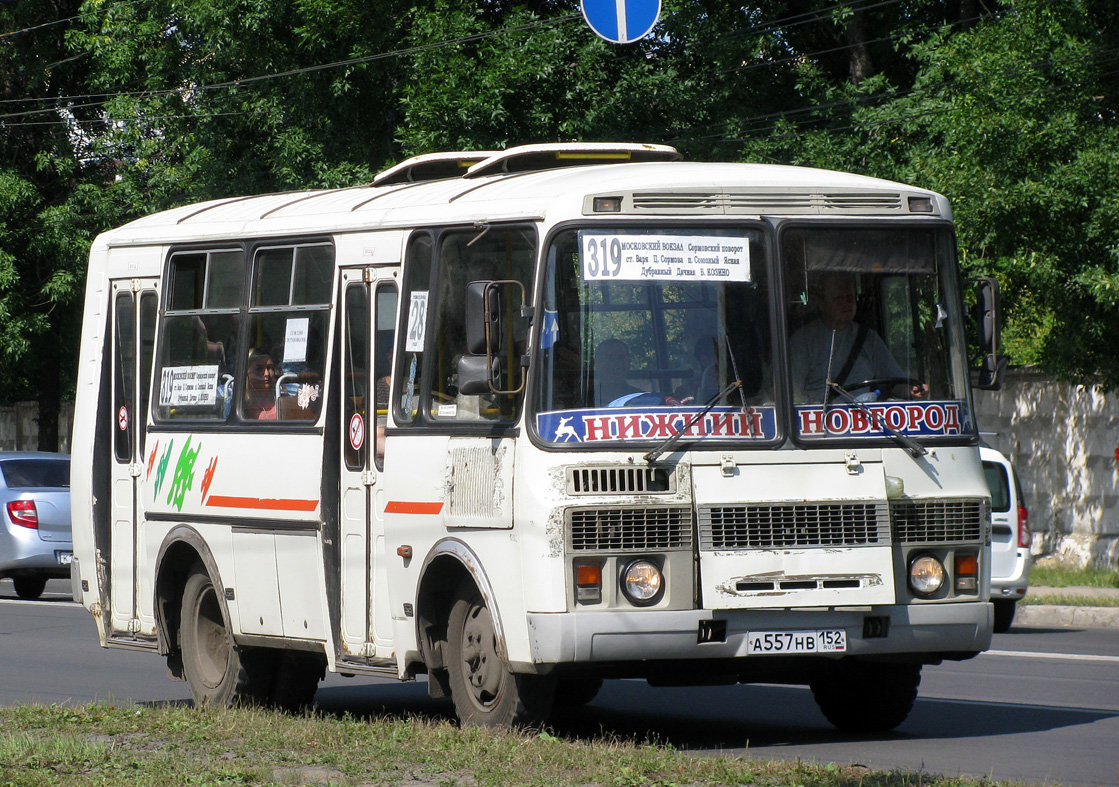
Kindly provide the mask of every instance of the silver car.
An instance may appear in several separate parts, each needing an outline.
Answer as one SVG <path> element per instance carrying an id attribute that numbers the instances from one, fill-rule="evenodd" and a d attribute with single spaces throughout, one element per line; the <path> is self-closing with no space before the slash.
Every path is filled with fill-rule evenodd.
<path id="1" fill-rule="evenodd" d="M 26 599 L 36 599 L 43 593 L 48 578 L 69 578 L 73 550 L 70 513 L 70 459 L 69 455 L 41 452 L 0 452 L 0 578 L 12 578 L 17 596 Z"/>
<path id="2" fill-rule="evenodd" d="M 1015 471 L 1010 461 L 1001 453 L 987 446 L 980 446 L 980 455 L 987 482 L 991 492 L 992 556 L 990 591 L 994 610 L 994 632 L 1003 633 L 1009 629 L 1015 616 L 1016 604 L 1027 592 L 1031 555 L 1030 548 L 1032 537 L 1028 522 L 1028 512 Z"/>

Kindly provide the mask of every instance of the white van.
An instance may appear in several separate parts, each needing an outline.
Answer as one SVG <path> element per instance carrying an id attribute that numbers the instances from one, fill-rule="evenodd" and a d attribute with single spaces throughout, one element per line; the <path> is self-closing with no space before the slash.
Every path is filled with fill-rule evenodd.
<path id="1" fill-rule="evenodd" d="M 990 592 L 994 610 L 994 632 L 1006 633 L 1014 619 L 1016 604 L 1026 594 L 1031 557 L 1030 550 L 1032 536 L 1028 523 L 1028 513 L 1015 470 L 1009 460 L 995 449 L 982 444 L 980 454 L 984 472 L 991 494 L 992 550 Z"/>

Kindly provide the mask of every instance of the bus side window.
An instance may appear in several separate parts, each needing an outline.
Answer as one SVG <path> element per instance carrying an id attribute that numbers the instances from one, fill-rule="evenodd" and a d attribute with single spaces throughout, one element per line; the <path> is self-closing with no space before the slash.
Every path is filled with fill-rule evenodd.
<path id="1" fill-rule="evenodd" d="M 467 284 L 476 281 L 517 280 L 530 289 L 535 255 L 535 234 L 530 228 L 514 226 L 479 232 L 475 230 L 445 233 L 440 239 L 434 349 L 435 372 L 432 378 L 431 418 L 437 421 L 510 421 L 515 419 L 518 398 L 510 395 L 484 394 L 463 394 L 458 388 L 458 363 L 469 351 L 466 342 L 465 308 Z M 502 371 L 501 387 L 507 390 L 517 387 L 513 381 L 521 376 L 520 359 L 525 350 L 525 336 L 511 330 L 506 332 L 504 344 L 496 352 Z M 512 303 L 513 288 L 507 288 L 508 302 L 504 305 L 506 314 L 512 316 L 518 313 L 520 302 Z M 509 325 L 519 326 L 514 318 Z"/>
<path id="2" fill-rule="evenodd" d="M 401 309 L 400 350 L 397 354 L 397 365 L 393 380 L 393 406 L 396 424 L 414 424 L 419 413 L 427 335 L 429 291 L 430 286 L 433 248 L 431 236 L 424 233 L 413 236 L 407 249 L 403 305 Z"/>
<path id="3" fill-rule="evenodd" d="M 244 253 L 240 249 L 175 253 L 170 257 L 165 312 L 160 333 L 159 372 L 156 377 L 155 416 L 162 420 L 225 420 L 230 412 L 234 394 L 234 362 L 241 317 L 240 312 L 244 270 Z"/>
<path id="4" fill-rule="evenodd" d="M 245 378 L 241 381 L 241 419 L 251 421 L 316 421 L 321 410 L 323 399 L 323 374 L 329 304 L 334 266 L 332 245 L 322 244 L 259 248 L 255 254 L 245 362 Z"/>

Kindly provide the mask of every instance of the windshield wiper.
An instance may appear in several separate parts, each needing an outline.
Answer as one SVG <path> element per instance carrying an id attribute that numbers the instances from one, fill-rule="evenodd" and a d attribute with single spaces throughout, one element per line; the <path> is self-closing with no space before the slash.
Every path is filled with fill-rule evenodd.
<path id="1" fill-rule="evenodd" d="M 717 393 L 706 403 L 702 410 L 693 415 L 681 429 L 665 440 L 652 450 L 644 455 L 643 459 L 650 464 L 675 445 L 688 430 L 704 416 L 720 401 L 734 390 L 743 388 L 741 380 L 735 380 Z"/>
<path id="2" fill-rule="evenodd" d="M 928 454 L 928 450 L 916 440 L 893 429 L 883 420 L 878 423 L 884 432 L 896 440 L 909 451 L 915 459 Z M 875 418 L 872 412 L 860 401 L 837 383 L 833 381 L 828 381 L 827 385 L 844 399 L 857 407 L 867 416 L 871 423 L 875 423 Z"/>

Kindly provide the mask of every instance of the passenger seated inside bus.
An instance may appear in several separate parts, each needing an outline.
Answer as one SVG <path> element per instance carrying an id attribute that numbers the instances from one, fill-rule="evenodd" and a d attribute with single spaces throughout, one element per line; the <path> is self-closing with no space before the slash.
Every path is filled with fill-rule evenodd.
<path id="1" fill-rule="evenodd" d="M 246 387 L 242 413 L 244 418 L 250 420 L 277 420 L 275 381 L 277 376 L 277 368 L 272 356 L 268 351 L 258 347 L 252 347 L 249 351 L 246 373 Z"/>
<path id="2" fill-rule="evenodd" d="M 810 303 L 814 301 L 818 312 L 817 317 L 796 331 L 791 338 L 790 345 L 794 397 L 797 402 L 824 402 L 834 399 L 836 394 L 828 389 L 828 382 L 833 381 L 860 399 L 873 401 L 878 398 L 922 398 L 928 387 L 906 377 L 883 341 L 873 329 L 854 321 L 858 305 L 855 282 L 852 274 L 836 271 L 823 273 L 809 293 Z M 862 381 L 882 381 L 888 390 L 871 391 L 867 386 L 857 386 Z"/>

